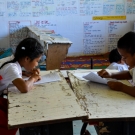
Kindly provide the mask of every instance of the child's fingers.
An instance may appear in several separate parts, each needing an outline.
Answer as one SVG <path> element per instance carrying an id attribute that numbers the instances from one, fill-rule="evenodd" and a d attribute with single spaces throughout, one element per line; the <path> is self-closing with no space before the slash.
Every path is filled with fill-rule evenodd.
<path id="1" fill-rule="evenodd" d="M 37 74 L 32 74 L 32 76 L 30 77 L 34 78 L 34 82 L 38 82 L 36 81 L 41 80 L 41 76 Z"/>
<path id="2" fill-rule="evenodd" d="M 97 72 L 99 75 L 103 73 L 105 71 L 107 71 L 103 69 Z"/>
<path id="3" fill-rule="evenodd" d="M 26 71 L 25 76 L 29 77 L 33 74 L 31 72 L 27 72 Z"/>
<path id="4" fill-rule="evenodd" d="M 35 74 L 40 74 L 40 69 L 33 69 L 32 73 L 33 72 Z"/>
<path id="5" fill-rule="evenodd" d="M 37 81 L 41 80 L 41 76 L 40 75 L 36 75 L 36 81 Z"/>
<path id="6" fill-rule="evenodd" d="M 107 71 L 105 70 L 99 70 L 101 71 L 97 72 L 99 76 L 104 77 L 107 73 Z"/>
<path id="7" fill-rule="evenodd" d="M 41 80 L 41 76 L 39 76 L 39 80 Z"/>
<path id="8" fill-rule="evenodd" d="M 38 68 L 36 68 L 36 70 L 39 74 L 40 73 L 40 69 Z"/>

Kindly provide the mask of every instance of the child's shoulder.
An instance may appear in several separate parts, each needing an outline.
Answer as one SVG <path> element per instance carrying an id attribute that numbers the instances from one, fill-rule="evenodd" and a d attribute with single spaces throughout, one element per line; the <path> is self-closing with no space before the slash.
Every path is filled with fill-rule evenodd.
<path id="1" fill-rule="evenodd" d="M 8 63 L 1 68 L 1 70 L 5 70 L 8 69 L 18 67 L 18 65 L 15 61 L 15 63 Z"/>
<path id="2" fill-rule="evenodd" d="M 114 62 L 110 64 L 107 68 L 108 69 L 115 69 L 120 71 L 127 70 L 128 70 L 128 66 L 125 64 L 121 64 Z"/>
<path id="3" fill-rule="evenodd" d="M 129 70 L 127 65 L 125 64 L 119 64 L 118 67 L 119 72 L 120 71 Z"/>
<path id="4" fill-rule="evenodd" d="M 129 72 L 131 75 L 132 76 L 133 76 L 133 72 L 135 72 L 135 66 L 133 69 L 132 67 L 129 71 Z"/>
<path id="5" fill-rule="evenodd" d="M 116 62 L 114 62 L 110 64 L 107 68 L 108 69 L 117 69 L 118 65 Z"/>

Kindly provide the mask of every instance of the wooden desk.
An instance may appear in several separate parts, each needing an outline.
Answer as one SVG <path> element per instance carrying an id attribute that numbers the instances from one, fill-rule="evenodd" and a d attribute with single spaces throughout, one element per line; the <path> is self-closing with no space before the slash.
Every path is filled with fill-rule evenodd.
<path id="1" fill-rule="evenodd" d="M 9 104 L 8 109 L 8 124 L 9 128 L 17 128 L 38 125 L 48 124 L 60 122 L 69 121 L 80 119 L 86 119 L 87 115 L 85 111 L 81 110 L 80 106 L 78 105 L 78 101 L 73 92 L 60 72 L 57 71 L 61 78 L 61 81 L 48 83 L 37 85 L 34 86 L 34 89 L 27 93 L 20 93 L 15 87 L 11 87 L 9 88 L 8 97 Z M 57 72 L 55 71 L 41 71 L 42 75 L 47 74 L 51 72 Z"/>
<path id="2" fill-rule="evenodd" d="M 86 121 L 107 121 L 126 120 L 131 120 L 135 119 L 135 107 L 134 109 L 135 103 L 135 98 L 129 95 L 122 92 L 110 90 L 108 86 L 96 83 L 89 83 L 86 81 L 80 80 L 76 78 L 73 74 L 73 73 L 88 72 L 86 71 L 70 71 L 68 74 L 70 79 L 73 90 L 76 96 L 80 102 L 81 106 L 82 109 L 86 111 L 89 117 Z M 128 82 L 127 81 L 123 82 L 128 84 Z"/>
<path id="3" fill-rule="evenodd" d="M 68 48 L 72 45 L 71 44 L 67 44 L 53 43 L 52 45 L 48 45 L 48 50 L 46 54 L 47 59 L 46 60 L 46 68 L 47 70 L 60 69 L 62 61 L 65 59 L 68 52 Z M 47 46 L 47 44 L 44 45 Z"/>
<path id="4" fill-rule="evenodd" d="M 28 29 L 28 36 L 31 37 L 35 38 L 43 45 L 45 49 L 46 61 L 46 69 L 49 70 L 60 69 L 62 61 L 66 58 L 68 52 L 68 48 L 70 47 L 72 43 L 69 39 L 63 38 L 58 40 L 54 40 L 47 35 L 46 32 L 40 29 L 39 29 L 36 27 L 29 26 Z"/>

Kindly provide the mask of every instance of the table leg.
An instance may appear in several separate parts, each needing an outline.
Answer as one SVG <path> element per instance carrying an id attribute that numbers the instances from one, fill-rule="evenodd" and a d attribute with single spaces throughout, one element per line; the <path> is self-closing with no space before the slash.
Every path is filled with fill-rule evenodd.
<path id="1" fill-rule="evenodd" d="M 88 124 L 88 122 L 84 123 L 83 124 L 83 125 L 81 129 L 80 135 L 84 135 L 85 132 Z"/>

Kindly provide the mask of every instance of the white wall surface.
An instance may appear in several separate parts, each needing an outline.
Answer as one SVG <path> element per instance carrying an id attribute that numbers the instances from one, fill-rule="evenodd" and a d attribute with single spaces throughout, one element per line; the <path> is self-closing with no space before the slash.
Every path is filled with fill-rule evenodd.
<path id="1" fill-rule="evenodd" d="M 64 37 L 69 38 L 73 43 L 69 50 L 69 55 L 75 55 L 96 54 L 103 53 L 107 52 L 116 47 L 117 41 L 120 37 L 124 35 L 126 32 L 134 30 L 135 12 L 135 0 L 0 0 L 0 51 L 8 48 L 16 46 L 21 39 L 25 38 L 27 34 L 27 30 L 22 28 L 26 26 L 33 25 L 37 26 L 41 28 L 47 28 L 55 31 L 55 33 L 60 34 Z M 91 18 L 94 16 L 126 16 L 126 20 L 99 20 L 95 21 Z"/>

